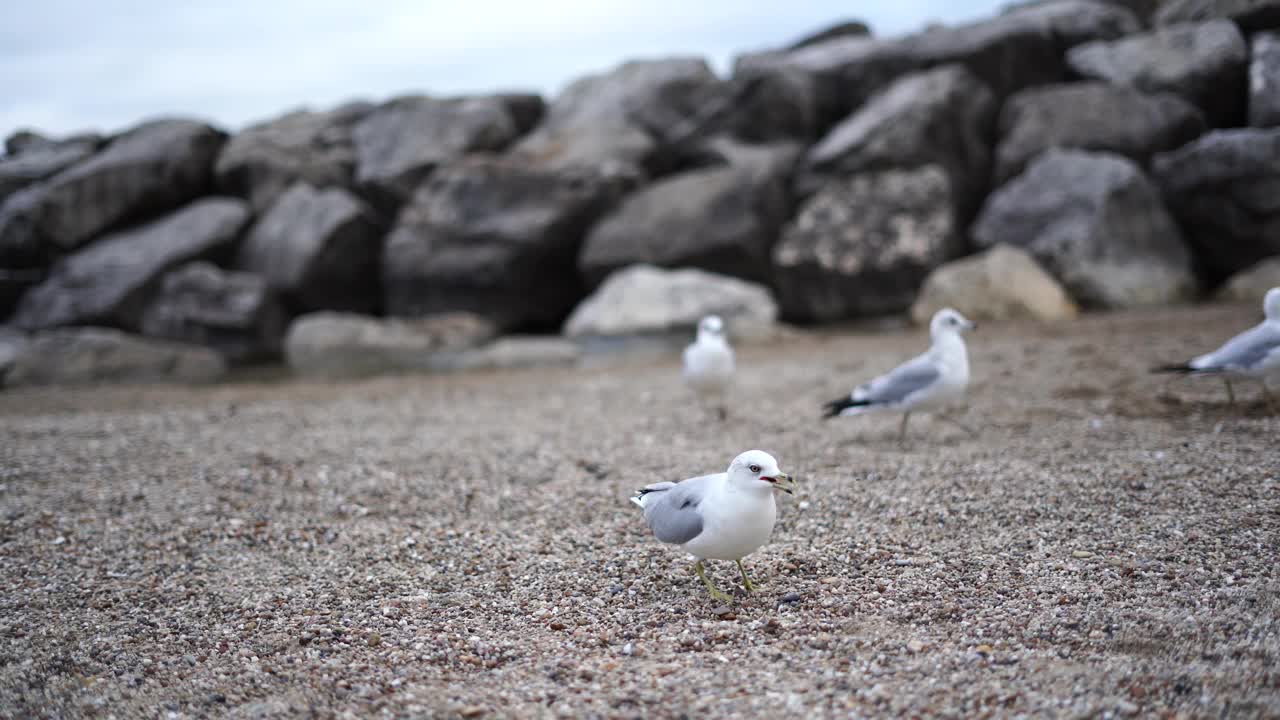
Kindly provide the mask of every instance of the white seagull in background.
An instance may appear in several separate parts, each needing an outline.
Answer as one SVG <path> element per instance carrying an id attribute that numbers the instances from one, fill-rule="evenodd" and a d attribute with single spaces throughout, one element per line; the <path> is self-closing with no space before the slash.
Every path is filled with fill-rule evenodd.
<path id="1" fill-rule="evenodd" d="M 741 560 L 769 541 L 776 518 L 775 490 L 792 494 L 795 486 L 791 477 L 781 472 L 774 456 L 759 450 L 751 450 L 736 456 L 726 472 L 687 479 L 680 482 L 662 482 L 646 486 L 630 499 L 644 510 L 644 517 L 657 539 L 665 543 L 678 545 L 696 558 L 693 569 L 715 599 L 729 603 L 731 597 L 714 586 L 705 574 L 704 559 L 736 560 L 746 592 L 755 591 Z"/>
<path id="2" fill-rule="evenodd" d="M 730 387 L 735 369 L 734 353 L 726 338 L 724 324 L 719 316 L 709 314 L 700 320 L 695 341 L 684 349 L 683 356 L 683 376 L 686 382 L 704 402 L 713 404 L 721 420 L 727 417 L 726 397 Z"/>
<path id="3" fill-rule="evenodd" d="M 888 373 L 859 386 L 850 395 L 825 403 L 826 417 L 847 416 L 879 411 L 897 411 L 903 413 L 899 435 L 899 443 L 904 439 L 908 420 L 912 411 L 935 408 L 950 404 L 963 396 L 970 378 L 967 350 L 961 333 L 977 326 L 952 309 L 946 308 L 934 314 L 930 326 L 932 345 L 928 351 L 904 363 Z M 943 414 L 943 419 L 960 424 Z M 973 432 L 961 425 L 968 432 Z"/>
<path id="4" fill-rule="evenodd" d="M 1265 318 L 1263 322 L 1233 337 L 1213 352 L 1195 358 L 1185 363 L 1153 368 L 1153 372 L 1192 374 L 1216 374 L 1222 377 L 1227 389 L 1229 403 L 1235 407 L 1235 397 L 1230 381 L 1231 377 L 1256 379 L 1260 381 L 1264 397 L 1269 407 L 1274 411 L 1275 403 L 1267 387 L 1268 378 L 1280 378 L 1280 287 L 1270 288 L 1264 297 L 1263 306 Z"/>

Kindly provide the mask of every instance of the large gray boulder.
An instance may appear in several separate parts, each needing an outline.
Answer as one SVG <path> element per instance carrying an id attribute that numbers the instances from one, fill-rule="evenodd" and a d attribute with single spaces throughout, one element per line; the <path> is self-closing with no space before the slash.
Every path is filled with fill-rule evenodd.
<path id="1" fill-rule="evenodd" d="M 1249 71 L 1248 124 L 1257 127 L 1269 127 L 1280 126 L 1280 32 L 1265 32 L 1253 35 L 1251 45 L 1251 57 Z"/>
<path id="2" fill-rule="evenodd" d="M 591 229 L 580 255 L 579 266 L 588 284 L 593 286 L 618 269 L 639 263 L 670 267 L 692 267 L 757 281 L 766 281 L 769 274 L 769 253 L 790 210 L 788 183 L 799 149 L 792 145 L 783 145 L 771 151 L 761 151 L 757 157 L 744 154 L 735 162 L 707 167 L 669 176 L 633 194 Z"/>
<path id="3" fill-rule="evenodd" d="M 352 126 L 368 114 L 372 106 L 362 103 L 352 103 L 327 112 L 296 111 L 268 121 L 250 126 L 233 136 L 220 153 L 215 167 L 217 186 L 221 192 L 246 198 L 257 214 L 266 211 L 281 194 L 296 182 L 304 182 L 316 187 L 352 187 L 354 182 L 355 152 L 351 137 Z"/>
<path id="4" fill-rule="evenodd" d="M 1210 123 L 1215 126 L 1238 125 L 1244 116 L 1246 69 L 1248 53 L 1244 37 L 1233 23 L 1224 19 L 1204 23 L 1170 26 L 1112 41 L 1093 42 L 1072 49 L 1066 56 L 1071 69 L 1082 77 L 1101 80 L 1151 93 L 1164 92 L 1176 93 L 1201 109 Z"/>
<path id="5" fill-rule="evenodd" d="M 1157 155 L 1153 161 L 1153 174 L 1165 194 L 1168 204 L 1197 252 L 1200 266 L 1210 283 L 1214 284 L 1268 256 L 1280 254 L 1280 128 L 1251 129 L 1213 131 L 1198 140 L 1171 152 Z"/>
<path id="6" fill-rule="evenodd" d="M 47 268 L 0 268 L 0 323 L 5 322 L 16 308 L 23 295 L 32 288 L 39 285 L 47 276 Z"/>
<path id="7" fill-rule="evenodd" d="M 262 276 L 292 310 L 299 312 L 326 309 L 371 312 L 379 306 L 378 266 L 381 249 L 381 229 L 372 212 L 362 201 L 341 188 L 316 189 L 304 183 L 297 183 L 284 193 L 252 227 L 240 249 L 237 268 Z"/>
<path id="8" fill-rule="evenodd" d="M 417 316 L 464 310 L 484 316 L 504 329 L 555 327 L 585 293 L 575 265 L 587 229 L 616 203 L 626 186 L 616 178 L 588 169 L 552 171 L 507 158 L 474 158 L 443 166 L 413 195 L 388 238 L 381 268 L 385 310 L 390 315 Z"/>
<path id="9" fill-rule="evenodd" d="M 288 316 L 263 277 L 249 273 L 226 271 L 209 262 L 197 261 L 172 270 L 163 277 L 159 288 L 142 313 L 139 325 L 142 334 L 149 337 L 208 347 L 216 350 L 230 362 L 239 363 L 268 359 L 279 354 Z"/>
<path id="10" fill-rule="evenodd" d="M 996 150 L 995 180 L 998 185 L 1020 173 L 1031 159 L 1050 148 L 1072 148 L 1110 152 L 1123 155 L 1145 165 L 1154 153 L 1175 148 L 1196 138 L 1208 128 L 1198 108 L 1173 93 L 1146 94 L 1133 88 L 1098 82 L 1082 82 L 1029 89 L 1012 96 L 1006 103 L 1000 114 L 1000 140 Z"/>
<path id="11" fill-rule="evenodd" d="M 1216 19 L 1227 19 L 1234 22 L 1247 32 L 1280 28 L 1280 0 L 1165 0 L 1155 15 L 1154 22 L 1158 25 L 1169 25 L 1192 22 L 1200 22 Z"/>
<path id="12" fill-rule="evenodd" d="M 456 354 L 476 347 L 494 337 L 495 328 L 482 318 L 462 312 L 417 319 L 380 318 L 348 313 L 320 312 L 300 316 L 290 325 L 285 342 L 285 355 L 290 369 L 299 374 L 335 377 L 350 377 L 445 369 Z"/>
<path id="13" fill-rule="evenodd" d="M 207 193 L 211 186 L 213 162 L 225 139 L 225 134 L 203 123 L 183 120 L 158 120 L 144 124 L 111 141 L 105 149 L 49 179 L 10 196 L 0 208 L 0 266 L 14 267 L 47 262 L 54 255 L 75 250 L 102 232 L 173 209 Z"/>
<path id="14" fill-rule="evenodd" d="M 849 175 L 864 171 L 915 167 L 933 163 L 946 168 L 952 179 L 959 218 L 971 217 L 985 193 L 990 170 L 990 146 L 994 131 L 996 104 L 992 93 L 963 66 L 954 64 L 901 77 L 828 132 L 824 138 L 810 149 L 805 159 L 802 187 L 814 191 L 831 177 Z"/>
<path id="15" fill-rule="evenodd" d="M 202 383 L 218 380 L 226 374 L 228 368 L 220 355 L 211 349 L 143 338 L 112 329 L 88 327 L 57 329 L 36 333 L 20 346 L 2 380 L 4 386 L 153 382 Z"/>
<path id="16" fill-rule="evenodd" d="M 947 171 L 939 165 L 925 165 L 918 168 L 867 172 L 830 182 L 804 204 L 773 250 L 774 281 L 784 317 L 801 321 L 831 321 L 854 316 L 892 313 L 907 309 L 928 271 L 959 254 L 962 246 L 953 210 L 955 196 Z"/>
<path id="17" fill-rule="evenodd" d="M 108 235 L 97 242 L 60 260 L 41 284 L 26 292 L 10 320 L 14 325 L 30 330 L 72 325 L 112 325 L 136 331 L 144 308 L 165 272 L 191 260 L 221 257 L 229 254 L 249 218 L 248 208 L 241 200 L 230 198 L 205 198 L 153 221 Z"/>
<path id="18" fill-rule="evenodd" d="M 1024 173 L 991 195 L 971 231 L 975 243 L 982 248 L 1003 243 L 1028 250 L 1083 306 L 1109 308 L 1172 303 L 1192 299 L 1197 289 L 1190 252 L 1155 188 L 1132 161 L 1113 154 L 1053 149 L 1037 157 Z"/>
<path id="19" fill-rule="evenodd" d="M 517 126 L 508 109 L 507 103 L 497 97 L 486 97 L 442 99 L 422 96 L 412 96 L 394 99 L 377 108 L 355 126 L 353 134 L 358 163 L 355 178 L 365 194 L 382 210 L 392 210 L 407 200 L 422 181 L 438 166 L 473 152 L 493 152 L 502 150 L 516 138 Z"/>
<path id="20" fill-rule="evenodd" d="M 1247 303 L 1254 307 L 1261 306 L 1267 292 L 1271 289 L 1280 286 L 1280 254 L 1260 261 L 1230 277 L 1215 294 L 1217 298 L 1225 301 Z"/>
<path id="21" fill-rule="evenodd" d="M 577 307 L 565 323 L 564 334 L 570 337 L 583 338 L 679 334 L 683 337 L 690 335 L 702 317 L 711 314 L 719 315 L 725 321 L 729 335 L 736 340 L 766 338 L 774 332 L 779 309 L 766 287 L 734 278 L 694 269 L 667 270 L 647 265 L 636 265 L 614 273 Z"/>
<path id="22" fill-rule="evenodd" d="M 0 156 L 0 201 L 22 188 L 50 177 L 88 158 L 102 146 L 102 139 L 96 136 L 81 136 L 62 141 L 47 141 L 29 144 L 19 143 L 24 152 Z"/>
<path id="23" fill-rule="evenodd" d="M 705 103 L 718 95 L 720 81 L 701 58 L 673 58 L 661 60 L 627 62 L 604 74 L 583 77 L 567 87 L 551 104 L 540 126 L 514 146 L 513 152 L 522 160 L 549 169 L 584 167 L 608 174 L 636 177 L 671 166 L 673 147 L 695 132 L 704 121 Z"/>

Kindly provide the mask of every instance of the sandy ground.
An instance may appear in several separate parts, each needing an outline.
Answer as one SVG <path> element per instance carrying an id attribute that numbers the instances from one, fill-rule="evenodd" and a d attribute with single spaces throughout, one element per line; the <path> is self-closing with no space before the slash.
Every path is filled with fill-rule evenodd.
<path id="1" fill-rule="evenodd" d="M 1210 347 L 1259 318 L 1257 308 L 1217 307 L 1095 316 L 1053 328 L 1011 324 L 981 328 L 970 340 L 975 382 L 964 422 L 981 428 L 977 438 L 928 417 L 913 418 L 909 444 L 897 446 L 895 417 L 818 421 L 819 404 L 923 347 L 923 333 L 833 334 L 743 351 L 741 381 L 728 424 L 692 411 L 672 360 L 593 369 L 222 386 L 26 390 L 0 393 L 0 717 L 140 717 L 332 715 L 588 717 L 1053 716 L 1259 717 L 1280 715 L 1280 416 L 1267 413 L 1254 386 L 1236 385 L 1244 413 L 1232 414 L 1217 380 L 1150 377 L 1146 366 Z M 769 450 L 801 481 L 801 493 L 783 501 L 773 542 L 747 560 L 761 590 L 727 611 L 704 594 L 682 554 L 651 539 L 628 494 L 643 483 L 722 470 L 737 452 L 754 447 Z M 724 586 L 733 584 L 732 564 L 716 563 L 713 576 Z"/>

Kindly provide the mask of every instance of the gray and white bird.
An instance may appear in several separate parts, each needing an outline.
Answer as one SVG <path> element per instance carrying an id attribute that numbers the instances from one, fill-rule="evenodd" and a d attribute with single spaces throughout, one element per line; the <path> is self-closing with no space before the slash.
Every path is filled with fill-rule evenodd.
<path id="1" fill-rule="evenodd" d="M 755 591 L 741 560 L 768 542 L 776 520 L 775 490 L 792 494 L 795 487 L 794 479 L 781 471 L 775 457 L 761 450 L 751 450 L 736 456 L 726 472 L 687 479 L 679 482 L 660 482 L 645 487 L 630 499 L 643 509 L 645 520 L 659 541 L 679 546 L 696 558 L 693 569 L 715 599 L 728 602 L 731 596 L 718 589 L 706 576 L 703 562 L 708 559 L 735 561 L 741 574 L 744 590 Z"/>
<path id="2" fill-rule="evenodd" d="M 904 440 L 908 420 L 912 411 L 942 408 L 962 398 L 969 382 L 970 373 L 966 346 L 961 334 L 977 326 L 949 307 L 935 312 L 930 325 L 932 345 L 928 351 L 904 363 L 888 373 L 859 386 L 849 395 L 824 404 L 825 417 L 849 416 L 881 411 L 903 412 L 898 441 Z M 955 422 L 944 415 L 944 419 Z"/>
<path id="3" fill-rule="evenodd" d="M 1152 369 L 1153 372 L 1201 375 L 1216 375 L 1221 376 L 1227 389 L 1229 404 L 1235 405 L 1234 392 L 1230 383 L 1231 378 L 1246 378 L 1259 380 L 1268 406 L 1275 409 L 1275 402 L 1267 388 L 1268 379 L 1280 379 L 1280 286 L 1267 291 L 1263 302 L 1264 320 L 1259 324 L 1233 337 L 1213 352 L 1199 356 L 1185 363 L 1160 366 Z"/>
<path id="4" fill-rule="evenodd" d="M 723 322 L 718 315 L 707 315 L 700 320 L 695 341 L 684 349 L 683 356 L 683 376 L 686 383 L 697 395 L 701 401 L 715 408 L 721 421 L 727 417 L 727 396 L 732 382 L 735 369 L 735 356 L 726 336 Z"/>

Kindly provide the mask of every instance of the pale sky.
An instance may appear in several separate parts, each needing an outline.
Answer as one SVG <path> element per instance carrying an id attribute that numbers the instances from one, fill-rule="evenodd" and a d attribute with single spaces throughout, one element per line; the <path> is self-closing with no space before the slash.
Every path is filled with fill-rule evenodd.
<path id="1" fill-rule="evenodd" d="M 196 116 L 231 130 L 300 107 L 326 108 L 353 99 L 379 100 L 410 92 L 449 95 L 505 89 L 533 89 L 550 97 L 574 77 L 608 69 L 625 60 L 690 54 L 704 56 L 722 73 L 738 53 L 785 44 L 802 35 L 844 19 L 863 19 L 882 37 L 913 31 L 930 21 L 959 22 L 991 15 L 1010 0 L 824 0 L 756 3 L 749 0 L 489 0 L 368 0 L 364 2 L 328 0 L 21 0 L 7 5 L 0 31 L 0 138 L 20 128 L 32 128 L 57 135 L 84 129 L 117 130 L 158 114 Z"/>

